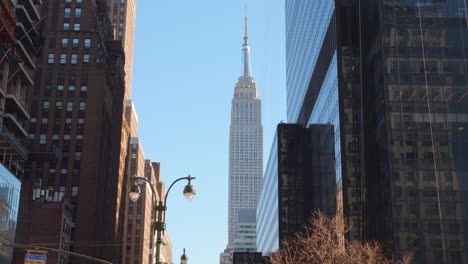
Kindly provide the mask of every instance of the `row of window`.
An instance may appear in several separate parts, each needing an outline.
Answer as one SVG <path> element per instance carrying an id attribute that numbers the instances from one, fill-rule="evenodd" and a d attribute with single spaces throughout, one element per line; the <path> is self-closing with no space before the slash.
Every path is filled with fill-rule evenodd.
<path id="1" fill-rule="evenodd" d="M 47 135 L 45 134 L 40 134 L 39 137 L 39 144 L 44 145 L 42 144 L 46 144 L 47 140 Z M 59 136 L 58 134 L 54 134 L 52 137 L 52 140 L 59 140 Z M 70 140 L 71 138 L 72 137 L 68 134 L 66 135 L 64 135 L 64 140 Z M 76 139 L 78 140 L 82 140 L 83 139 L 83 135 L 76 135 Z M 35 140 L 35 134 L 31 134 L 29 135 L 29 139 Z M 81 152 L 75 152 L 75 158 L 77 155 L 76 153 L 80 153 L 78 155 L 78 157 L 81 157 Z M 75 159 L 77 159 L 76 157 Z M 78 158 L 80 159 L 82 158 Z M 63 172 L 62 174 L 64 174 Z"/>
<path id="2" fill-rule="evenodd" d="M 72 3 L 72 0 L 65 0 L 65 3 L 70 4 Z M 75 0 L 77 4 L 81 4 L 82 2 L 82 0 Z"/>
<path id="3" fill-rule="evenodd" d="M 69 7 L 65 8 L 64 17 L 65 18 L 70 18 L 71 16 L 71 14 L 72 8 L 67 8 Z M 80 8 L 75 8 L 74 11 L 75 11 L 74 16 L 76 18 L 80 18 L 82 13 L 82 9 Z"/>
<path id="4" fill-rule="evenodd" d="M 80 29 L 80 24 L 78 23 L 71 24 L 69 23 L 64 23 L 63 26 L 63 30 L 66 31 L 72 30 L 71 29 L 72 27 L 74 31 L 79 31 Z"/>
<path id="5" fill-rule="evenodd" d="M 85 39 L 84 40 L 84 46 L 83 44 L 84 49 L 89 50 L 91 47 L 91 39 L 87 38 Z M 76 49 L 77 48 L 78 48 L 80 40 L 79 38 L 73 38 L 72 41 L 72 48 Z M 67 38 L 62 38 L 61 45 L 62 48 L 66 48 L 68 47 L 69 39 Z"/>
<path id="6" fill-rule="evenodd" d="M 68 101 L 66 105 L 67 112 L 68 111 L 73 111 L 73 101 Z M 50 101 L 46 100 L 44 101 L 43 102 L 43 110 L 48 110 L 50 106 Z M 85 110 L 86 108 L 86 102 L 82 101 L 80 101 L 79 104 L 79 110 Z M 57 108 L 61 108 L 62 106 L 62 101 L 56 101 L 55 105 Z"/>
<path id="7" fill-rule="evenodd" d="M 41 144 L 45 144 L 46 140 L 46 134 L 40 134 L 40 141 L 45 143 L 39 143 Z M 69 134 L 64 134 L 63 136 L 63 140 L 66 141 L 72 140 L 71 139 L 71 135 Z M 57 134 L 53 134 L 52 137 L 52 141 L 58 141 L 59 139 L 59 135 Z M 79 134 L 76 135 L 76 140 L 79 141 L 79 140 L 83 140 L 83 135 Z M 29 139 L 34 140 L 35 138 L 35 134 L 29 134 Z"/>
<path id="8" fill-rule="evenodd" d="M 67 64 L 68 58 L 67 54 L 65 53 L 61 53 L 60 56 L 59 63 L 62 64 Z M 77 64 L 78 60 L 78 54 L 74 53 L 72 53 L 70 57 L 70 64 Z M 54 64 L 55 62 L 55 54 L 53 53 L 49 53 L 48 56 L 48 64 Z M 88 54 L 83 54 L 82 61 L 83 64 L 85 64 L 89 63 L 90 59 L 90 55 Z"/>

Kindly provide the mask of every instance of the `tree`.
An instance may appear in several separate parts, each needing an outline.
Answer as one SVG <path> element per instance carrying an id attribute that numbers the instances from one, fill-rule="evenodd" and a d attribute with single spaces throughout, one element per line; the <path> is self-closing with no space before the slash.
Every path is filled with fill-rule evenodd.
<path id="1" fill-rule="evenodd" d="M 387 258 L 383 253 L 382 247 L 376 242 L 362 242 L 358 241 L 350 242 L 344 239 L 345 235 L 349 230 L 343 218 L 337 216 L 329 218 L 320 212 L 315 212 L 313 216 L 302 232 L 298 232 L 293 238 L 283 241 L 280 248 L 277 252 L 270 254 L 270 260 L 272 264 L 334 264 L 338 263 L 345 264 L 354 264 L 358 263 L 375 264 L 408 264 L 412 263 L 412 256 L 408 255 L 399 261 Z"/>

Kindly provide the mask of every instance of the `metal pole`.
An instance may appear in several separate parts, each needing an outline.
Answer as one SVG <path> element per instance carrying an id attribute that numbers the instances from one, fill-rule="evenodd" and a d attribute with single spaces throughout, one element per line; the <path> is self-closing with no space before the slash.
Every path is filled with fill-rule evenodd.
<path id="1" fill-rule="evenodd" d="M 160 259 L 161 251 L 160 247 L 162 243 L 162 233 L 165 229 L 165 215 L 167 200 L 168 195 L 173 185 L 177 182 L 185 179 L 189 181 L 189 183 L 192 179 L 196 179 L 193 177 L 189 176 L 176 179 L 170 186 L 164 197 L 164 204 L 161 200 L 155 208 L 155 213 L 157 212 L 158 214 L 155 229 L 157 233 L 156 250 L 156 264 L 161 264 Z M 149 184 L 154 195 L 156 194 L 153 184 L 146 178 L 144 177 L 135 176 L 133 180 L 143 180 L 147 182 Z M 163 217 L 164 214 L 164 219 Z"/>
<path id="2" fill-rule="evenodd" d="M 156 207 L 156 211 L 158 212 L 158 221 L 154 224 L 156 224 L 157 237 L 156 246 L 156 264 L 160 264 L 160 253 L 161 249 L 160 249 L 162 241 L 161 235 L 162 237 L 162 232 L 164 229 L 164 223 L 162 220 L 162 215 L 165 209 L 165 206 L 163 206 L 162 201 L 159 201 L 159 203 Z"/>

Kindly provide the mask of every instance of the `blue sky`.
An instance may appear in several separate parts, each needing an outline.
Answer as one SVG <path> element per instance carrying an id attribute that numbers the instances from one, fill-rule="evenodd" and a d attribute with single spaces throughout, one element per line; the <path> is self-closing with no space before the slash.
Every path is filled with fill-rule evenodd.
<path id="1" fill-rule="evenodd" d="M 181 249 L 186 248 L 190 264 L 204 264 L 219 263 L 219 254 L 227 244 L 228 156 L 230 111 L 234 85 L 241 72 L 241 49 L 244 25 L 245 1 L 204 0 L 194 1 L 173 0 L 169 1 L 151 1 L 137 0 L 137 7 L 132 96 L 139 119 L 139 136 L 142 143 L 146 159 L 161 162 L 161 176 L 168 186 L 176 179 L 190 174 L 198 179 L 192 181 L 198 192 L 193 201 L 186 201 L 182 194 L 184 183 L 175 184 L 168 198 L 167 227 L 173 246 L 173 263 L 180 263 Z M 264 166 L 268 155 L 276 126 L 281 120 L 285 120 L 285 75 L 284 6 L 283 0 L 250 0 L 248 4 L 249 30 L 252 71 L 258 86 L 262 103 L 264 134 Z"/>

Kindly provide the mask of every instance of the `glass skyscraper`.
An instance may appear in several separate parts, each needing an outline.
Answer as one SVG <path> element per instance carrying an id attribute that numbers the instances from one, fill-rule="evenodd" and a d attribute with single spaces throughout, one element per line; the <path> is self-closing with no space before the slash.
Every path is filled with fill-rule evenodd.
<path id="1" fill-rule="evenodd" d="M 265 256 L 281 247 L 282 241 L 295 236 L 297 232 L 303 229 L 304 225 L 317 209 L 328 215 L 334 215 L 336 211 L 336 187 L 333 125 L 313 125 L 306 128 L 299 124 L 278 124 L 276 134 L 266 171 L 257 209 L 257 249 Z"/>
<path id="2" fill-rule="evenodd" d="M 348 217 L 351 229 L 348 239 L 381 241 L 387 253 L 398 257 L 408 252 L 414 253 L 416 263 L 468 263 L 468 193 L 468 58 L 468 13 L 466 0 L 326 0 L 322 1 L 286 0 L 287 110 L 288 122 L 306 125 L 317 124 L 329 124 L 334 126 L 335 163 L 337 186 L 337 213 Z"/>

